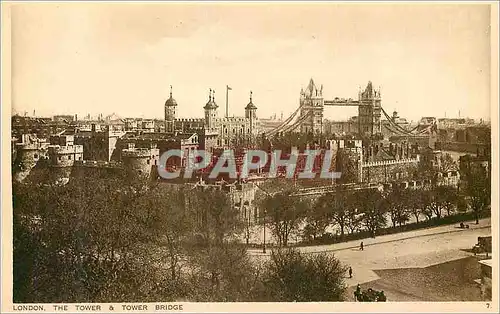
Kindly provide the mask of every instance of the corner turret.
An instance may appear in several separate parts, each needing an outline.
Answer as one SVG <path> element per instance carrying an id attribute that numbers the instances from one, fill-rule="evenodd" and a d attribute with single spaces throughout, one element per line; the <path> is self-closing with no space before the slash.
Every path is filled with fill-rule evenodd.
<path id="1" fill-rule="evenodd" d="M 165 108 L 165 132 L 169 133 L 173 133 L 174 132 L 174 128 L 176 116 L 176 111 L 177 103 L 175 99 L 173 98 L 172 93 L 172 86 L 170 86 L 170 96 L 165 103 L 164 110 Z"/>
<path id="2" fill-rule="evenodd" d="M 217 117 L 217 112 L 218 106 L 215 101 L 215 90 L 210 89 L 209 94 L 209 99 L 205 106 L 204 105 L 206 127 L 209 129 L 213 129 L 215 126 L 215 121 Z"/>

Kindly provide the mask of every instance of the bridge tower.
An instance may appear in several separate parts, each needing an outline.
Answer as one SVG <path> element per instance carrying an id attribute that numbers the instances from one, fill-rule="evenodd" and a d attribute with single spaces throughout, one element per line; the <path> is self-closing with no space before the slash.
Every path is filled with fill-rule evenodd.
<path id="1" fill-rule="evenodd" d="M 323 112 L 324 106 L 323 89 L 323 85 L 318 89 L 315 84 L 312 77 L 305 91 L 301 89 L 300 98 L 300 103 L 301 107 L 299 119 L 304 118 L 304 122 L 300 124 L 300 133 L 308 133 L 321 134 L 323 130 Z M 307 115 L 309 116 L 305 119 L 304 116 Z"/>
<path id="2" fill-rule="evenodd" d="M 373 88 L 371 80 L 369 81 L 366 88 L 363 92 L 360 91 L 358 96 L 359 98 L 358 115 L 359 131 L 360 135 L 372 135 L 381 133 L 381 99 L 380 88 L 378 91 Z"/>

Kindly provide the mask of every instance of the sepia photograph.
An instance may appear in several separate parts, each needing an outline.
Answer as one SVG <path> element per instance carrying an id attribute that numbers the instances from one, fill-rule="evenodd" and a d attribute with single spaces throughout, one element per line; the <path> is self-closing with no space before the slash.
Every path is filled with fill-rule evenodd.
<path id="1" fill-rule="evenodd" d="M 209 312 L 226 311 L 308 312 L 421 311 L 448 302 L 445 311 L 498 312 L 498 3 L 490 2 L 468 3 L 362 2 L 60 2 L 2 2 L 2 293 L 2 312 Z"/>

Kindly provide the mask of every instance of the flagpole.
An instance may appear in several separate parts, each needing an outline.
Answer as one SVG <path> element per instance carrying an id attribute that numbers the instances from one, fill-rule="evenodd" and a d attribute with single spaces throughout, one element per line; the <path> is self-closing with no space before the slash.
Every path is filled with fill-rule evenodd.
<path id="1" fill-rule="evenodd" d="M 228 115 L 228 95 L 229 87 L 230 86 L 226 85 L 226 115 L 225 115 L 227 119 Z"/>

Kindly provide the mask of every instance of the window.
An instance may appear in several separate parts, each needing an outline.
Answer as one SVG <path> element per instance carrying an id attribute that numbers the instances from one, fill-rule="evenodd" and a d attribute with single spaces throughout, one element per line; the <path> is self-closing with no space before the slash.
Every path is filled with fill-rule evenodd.
<path id="1" fill-rule="evenodd" d="M 39 155 L 38 157 L 38 153 L 37 155 L 35 152 L 34 157 L 35 160 L 38 159 Z"/>
<path id="2" fill-rule="evenodd" d="M 70 154 L 68 157 L 68 160 L 72 160 L 72 156 Z"/>
<path id="3" fill-rule="evenodd" d="M 147 165 L 150 165 L 150 160 L 148 158 L 147 163 Z"/>

